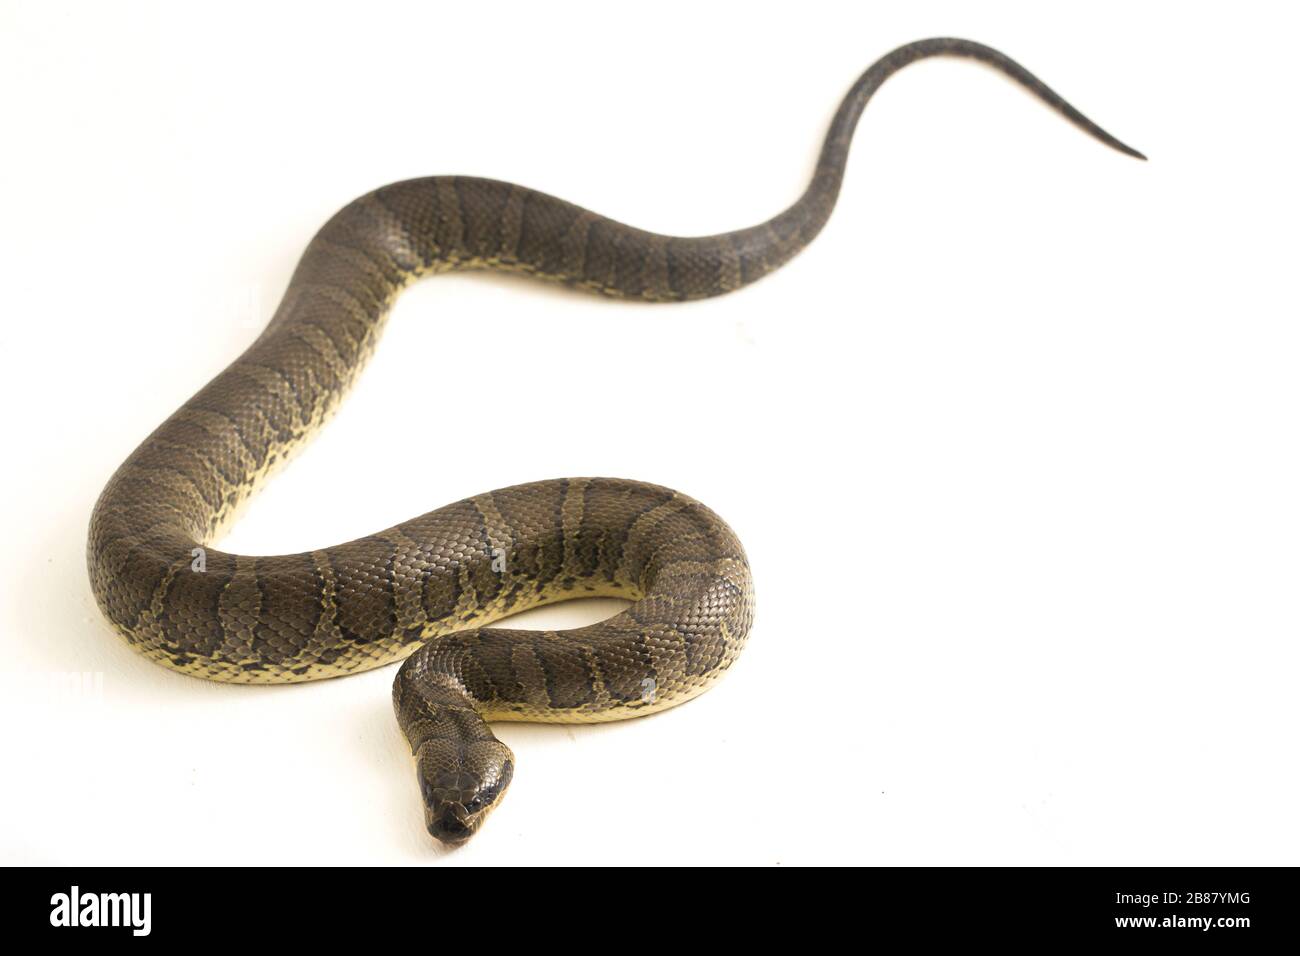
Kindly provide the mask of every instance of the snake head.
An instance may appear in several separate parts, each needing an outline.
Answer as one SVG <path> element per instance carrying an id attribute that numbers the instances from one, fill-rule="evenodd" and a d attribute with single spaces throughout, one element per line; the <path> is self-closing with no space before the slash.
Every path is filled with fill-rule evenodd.
<path id="1" fill-rule="evenodd" d="M 464 766 L 454 769 L 427 767 L 421 762 L 418 768 L 427 831 L 443 844 L 457 845 L 465 842 L 473 835 L 509 785 L 513 772 L 513 761 L 511 752 L 497 741 L 492 742 L 498 745 L 476 762 L 473 753 L 467 754 Z"/>

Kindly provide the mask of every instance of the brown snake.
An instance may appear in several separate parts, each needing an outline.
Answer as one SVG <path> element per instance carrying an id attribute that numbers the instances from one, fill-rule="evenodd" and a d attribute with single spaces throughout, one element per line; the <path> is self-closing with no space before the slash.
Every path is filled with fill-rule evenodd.
<path id="1" fill-rule="evenodd" d="M 1004 72 L 1103 143 L 1140 159 L 1018 65 L 989 47 L 956 39 L 928 39 L 899 48 L 868 68 L 839 105 L 806 193 L 790 208 L 758 226 L 710 237 L 678 238 L 637 230 L 539 192 L 502 182 L 462 177 L 424 178 L 385 186 L 346 205 L 309 244 L 269 325 L 248 349 L 152 433 L 111 477 L 91 515 L 87 554 L 92 589 L 104 614 L 137 650 L 163 665 L 197 677 L 234 682 L 293 682 L 349 674 L 405 658 L 392 689 L 397 716 L 415 756 L 428 829 L 439 840 L 456 844 L 473 834 L 511 781 L 514 756 L 487 726 L 493 720 L 577 722 L 624 719 L 674 706 L 705 691 L 739 655 L 751 627 L 753 595 L 749 565 L 735 534 L 709 508 L 673 490 L 622 479 L 576 478 L 541 481 L 478 495 L 361 539 L 310 553 L 252 557 L 208 547 L 266 475 L 302 445 L 336 408 L 375 347 L 389 307 L 403 287 L 429 273 L 476 268 L 519 271 L 614 296 L 677 302 L 723 294 L 752 282 L 786 262 L 818 234 L 835 204 L 854 128 L 868 99 L 888 76 L 914 60 L 944 54 L 975 58 Z M 565 599 L 597 595 L 627 598 L 633 605 L 603 623 L 563 632 L 496 629 L 484 626 L 515 612 Z"/>

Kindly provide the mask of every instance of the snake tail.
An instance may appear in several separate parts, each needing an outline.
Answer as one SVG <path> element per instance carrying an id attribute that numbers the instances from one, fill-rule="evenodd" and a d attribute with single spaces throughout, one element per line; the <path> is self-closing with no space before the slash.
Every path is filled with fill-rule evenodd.
<path id="1" fill-rule="evenodd" d="M 295 554 L 242 556 L 212 547 L 246 500 L 329 419 L 372 354 L 394 299 L 411 282 L 433 273 L 469 269 L 512 270 L 611 296 L 651 301 L 679 301 L 721 295 L 751 283 L 788 261 L 818 234 L 835 205 L 854 129 L 867 101 L 886 78 L 910 62 L 939 54 L 974 58 L 1006 73 L 1090 135 L 1128 155 L 1140 155 L 1092 123 L 1020 66 L 988 47 L 960 39 L 930 39 L 903 46 L 871 66 L 847 93 L 832 122 L 809 186 L 792 206 L 760 225 L 710 237 L 671 237 L 636 229 L 535 190 L 488 179 L 442 176 L 390 184 L 352 201 L 326 222 L 308 245 L 269 324 L 250 347 L 148 436 L 111 477 L 92 510 L 86 550 L 91 587 L 101 611 L 134 649 L 169 669 L 216 681 L 284 684 L 350 674 L 405 659 L 394 681 L 393 706 L 414 755 L 429 832 L 447 844 L 465 841 L 500 800 L 514 773 L 514 758 L 488 727 L 491 720 L 608 721 L 664 710 L 705 691 L 738 658 L 753 621 L 753 587 L 749 563 L 735 534 L 713 511 L 676 490 L 612 477 L 551 479 L 473 496 L 355 541 Z M 557 601 L 584 596 L 618 596 L 633 603 L 608 621 L 565 632 L 492 629 L 500 617 Z M 449 440 L 460 428 L 468 400 L 453 384 L 430 412 Z"/>

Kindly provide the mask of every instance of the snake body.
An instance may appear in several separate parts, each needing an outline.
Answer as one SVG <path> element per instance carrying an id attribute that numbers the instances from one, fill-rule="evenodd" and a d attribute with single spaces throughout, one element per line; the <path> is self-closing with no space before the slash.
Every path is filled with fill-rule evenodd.
<path id="1" fill-rule="evenodd" d="M 164 666 L 198 677 L 231 682 L 298 682 L 358 672 L 405 658 L 392 689 L 397 718 L 414 754 L 428 830 L 445 843 L 459 843 L 474 833 L 511 781 L 515 758 L 487 726 L 493 720 L 581 722 L 624 719 L 672 707 L 703 692 L 731 665 L 745 644 L 754 611 L 750 569 L 738 538 L 714 512 L 680 492 L 635 481 L 604 478 L 546 480 L 481 494 L 337 547 L 291 555 L 241 556 L 210 547 L 242 503 L 331 415 L 372 353 L 394 297 L 422 275 L 461 269 L 514 270 L 612 296 L 676 302 L 724 294 L 770 273 L 806 246 L 825 224 L 836 200 L 854 127 L 869 97 L 888 76 L 912 61 L 944 53 L 977 59 L 1006 73 L 1094 137 L 1130 155 L 1139 155 L 1093 124 L 1016 63 L 988 47 L 959 39 L 930 39 L 903 46 L 871 66 L 848 92 L 834 117 L 809 187 L 793 206 L 761 225 L 711 237 L 679 238 L 637 230 L 535 190 L 482 178 L 434 177 L 390 184 L 346 205 L 311 240 L 269 325 L 248 349 L 153 432 L 115 472 L 95 505 L 89 526 L 88 565 L 93 592 L 104 614 L 135 649 Z M 610 620 L 565 632 L 496 629 L 486 626 L 503 616 L 553 602 L 583 596 L 618 596 L 634 603 Z"/>

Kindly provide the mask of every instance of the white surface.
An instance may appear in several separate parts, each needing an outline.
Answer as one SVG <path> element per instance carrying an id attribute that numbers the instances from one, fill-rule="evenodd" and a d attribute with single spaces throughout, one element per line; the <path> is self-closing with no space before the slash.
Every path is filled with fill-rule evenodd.
<path id="1" fill-rule="evenodd" d="M 1296 271 L 1295 24 L 1226 5 L 1034 4 L 713 5 L 658 2 L 652 5 L 423 4 L 338 7 L 5 4 L 0 10 L 5 453 L 0 728 L 0 861 L 37 863 L 1294 863 L 1300 548 Z M 393 669 L 315 686 L 263 689 L 206 685 L 139 660 L 100 620 L 85 579 L 82 536 L 95 494 L 136 442 L 255 337 L 311 233 L 338 206 L 381 183 L 421 174 L 468 173 L 520 181 L 644 227 L 690 235 L 739 227 L 770 215 L 800 193 L 835 103 L 863 67 L 898 44 L 930 34 L 966 35 L 1008 52 L 1153 161 L 1143 166 L 1094 143 L 993 72 L 964 61 L 927 61 L 890 81 L 866 111 L 836 216 L 811 249 L 779 274 L 734 296 L 681 307 L 630 307 L 525 281 L 477 276 L 439 277 L 406 293 L 364 381 L 325 434 L 259 497 L 225 546 L 264 554 L 330 545 L 485 489 L 556 475 L 608 474 L 666 483 L 708 502 L 734 525 L 752 557 L 760 603 L 750 645 L 728 678 L 701 699 L 657 718 L 592 728 L 500 726 L 519 763 L 512 791 L 469 847 L 443 855 L 423 832 L 416 783 L 387 699 Z M 610 606 L 549 612 L 561 624 L 599 618 Z M 66 681 L 96 674 L 80 695 Z"/>

